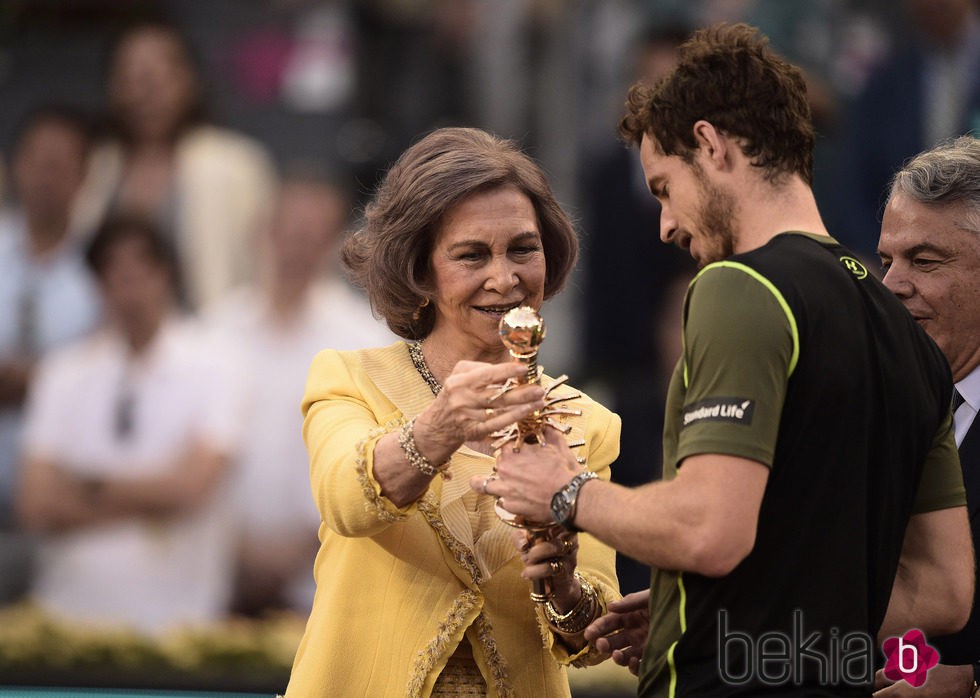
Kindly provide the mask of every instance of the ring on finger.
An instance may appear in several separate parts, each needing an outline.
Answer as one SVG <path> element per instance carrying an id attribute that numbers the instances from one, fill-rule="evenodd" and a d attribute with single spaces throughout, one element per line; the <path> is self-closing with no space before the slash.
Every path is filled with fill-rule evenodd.
<path id="1" fill-rule="evenodd" d="M 487 418 L 491 418 L 495 415 L 495 411 L 494 408 L 488 407 L 484 409 L 484 411 Z"/>
<path id="2" fill-rule="evenodd" d="M 484 494 L 489 494 L 488 490 L 488 486 L 490 482 L 496 480 L 496 476 L 492 474 L 484 479 L 482 487 Z"/>
<path id="3" fill-rule="evenodd" d="M 551 576 L 556 576 L 562 573 L 564 566 L 563 561 L 559 559 L 551 559 L 548 563 L 550 568 Z"/>
<path id="4" fill-rule="evenodd" d="M 568 555 L 572 550 L 574 546 L 573 542 L 570 539 L 564 538 L 560 540 L 561 547 L 560 554 L 563 555 Z"/>

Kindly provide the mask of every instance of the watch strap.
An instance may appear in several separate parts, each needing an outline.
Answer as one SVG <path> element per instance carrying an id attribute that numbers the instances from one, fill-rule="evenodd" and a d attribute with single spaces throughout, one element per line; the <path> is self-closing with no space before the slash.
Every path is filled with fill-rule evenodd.
<path id="1" fill-rule="evenodd" d="M 572 531 L 577 532 L 581 530 L 574 526 L 574 520 L 577 509 L 577 500 L 579 492 L 584 483 L 597 478 L 598 476 L 594 471 L 584 471 L 577 474 L 560 490 L 554 496 L 563 498 L 568 502 L 568 506 L 565 511 L 565 515 L 560 519 L 556 517 L 556 523 Z"/>

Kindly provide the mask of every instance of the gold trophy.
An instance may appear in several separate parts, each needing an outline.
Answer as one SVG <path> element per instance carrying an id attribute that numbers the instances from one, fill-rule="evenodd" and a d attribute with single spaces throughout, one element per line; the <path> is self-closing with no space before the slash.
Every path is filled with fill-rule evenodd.
<path id="1" fill-rule="evenodd" d="M 500 394 L 519 384 L 540 383 L 542 372 L 537 362 L 539 348 L 545 337 L 546 331 L 544 322 L 536 310 L 528 306 L 521 306 L 508 311 L 502 318 L 499 327 L 499 333 L 512 358 L 526 366 L 526 373 L 517 381 L 511 381 L 500 388 Z M 553 391 L 568 380 L 567 375 L 561 375 L 546 388 L 544 406 L 523 419 L 493 434 L 492 446 L 496 451 L 509 445 L 517 452 L 526 443 L 544 443 L 544 429 L 551 427 L 567 435 L 572 428 L 561 424 L 553 418 L 561 415 L 581 415 L 581 411 L 562 406 L 561 403 L 581 397 L 577 392 L 560 398 L 552 395 Z M 536 541 L 546 540 L 554 536 L 562 528 L 552 522 L 535 522 L 510 512 L 503 508 L 497 501 L 495 511 L 499 518 L 509 525 L 529 531 Z M 547 580 L 533 580 L 530 596 L 535 603 L 546 603 L 550 597 L 551 591 Z M 569 442 L 570 447 L 584 446 L 584 441 Z"/>

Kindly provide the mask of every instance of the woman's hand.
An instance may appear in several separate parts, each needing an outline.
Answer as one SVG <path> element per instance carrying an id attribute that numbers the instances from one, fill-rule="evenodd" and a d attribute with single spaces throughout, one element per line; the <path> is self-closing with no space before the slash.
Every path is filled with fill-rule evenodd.
<path id="1" fill-rule="evenodd" d="M 523 375 L 527 368 L 515 362 L 496 364 L 466 361 L 459 361 L 433 403 L 416 417 L 412 433 L 417 451 L 435 467 L 445 464 L 460 446 L 469 441 L 478 441 L 544 407 L 544 390 L 538 385 L 519 385 L 501 394 L 500 386 Z M 416 500 L 429 486 L 431 477 L 410 465 L 399 443 L 399 434 L 388 434 L 375 444 L 373 473 L 384 495 L 396 506 L 402 507 Z"/>
<path id="2" fill-rule="evenodd" d="M 520 420 L 544 406 L 544 390 L 537 384 L 518 385 L 502 394 L 499 388 L 509 380 L 513 382 L 526 372 L 526 367 L 515 362 L 496 364 L 467 361 L 459 361 L 454 368 L 436 399 L 416 420 L 415 437 L 420 450 L 432 461 L 444 462 L 465 442 L 483 440 L 492 433 Z"/>
<path id="3" fill-rule="evenodd" d="M 577 565 L 578 537 L 576 533 L 562 529 L 553 537 L 537 538 L 529 531 L 518 529 L 513 536 L 514 543 L 520 552 L 525 568 L 520 575 L 529 580 L 546 579 L 550 588 L 552 604 L 557 611 L 564 613 L 574 607 L 581 595 L 581 586 L 573 574 Z"/>

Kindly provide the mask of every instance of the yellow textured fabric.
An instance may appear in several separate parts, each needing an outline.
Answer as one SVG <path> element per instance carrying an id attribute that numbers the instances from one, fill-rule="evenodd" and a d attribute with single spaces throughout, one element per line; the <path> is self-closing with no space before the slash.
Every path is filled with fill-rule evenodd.
<path id="1" fill-rule="evenodd" d="M 314 571 L 318 589 L 305 633 L 297 653 L 287 691 L 288 698 L 315 698 L 321 696 L 429 696 L 437 676 L 465 634 L 488 687 L 488 696 L 569 696 L 564 664 L 588 664 L 596 658 L 587 652 L 571 657 L 545 628 L 528 597 L 529 583 L 519 576 L 523 567 L 510 539 L 511 529 L 491 515 L 492 499 L 472 493 L 466 484 L 472 474 L 489 474 L 494 459 L 464 447 L 451 459 L 452 480 L 434 479 L 426 493 L 413 505 L 400 509 L 381 496 L 372 474 L 374 442 L 401 422 L 419 413 L 435 398 L 413 367 L 404 342 L 389 347 L 351 352 L 323 351 L 313 361 L 303 403 L 304 435 L 310 454 L 312 491 L 321 514 L 320 547 Z M 587 466 L 606 478 L 619 450 L 620 419 L 585 396 L 573 403 L 584 415 L 566 418 L 576 434 L 587 441 L 578 451 L 587 458 Z M 618 597 L 613 550 L 580 533 L 579 571 L 597 588 L 605 603 Z"/>

